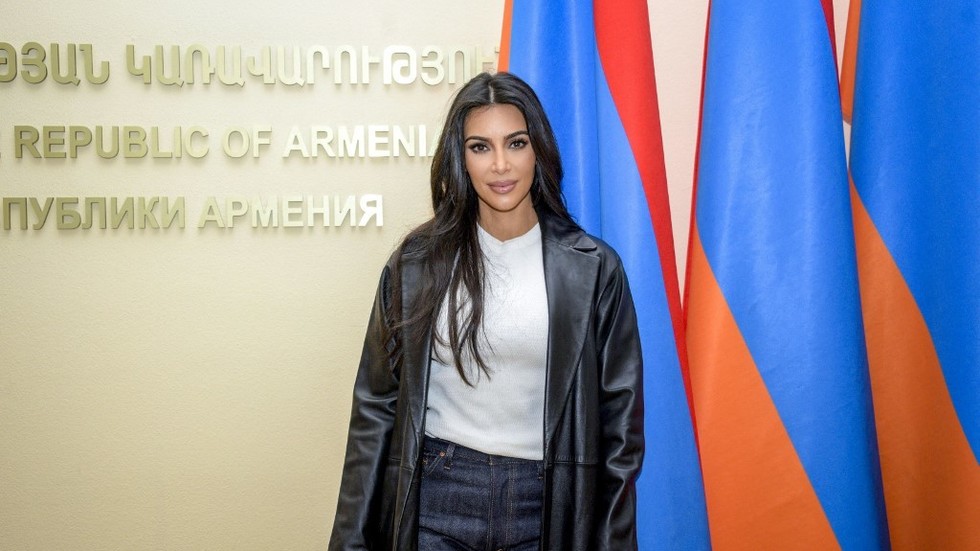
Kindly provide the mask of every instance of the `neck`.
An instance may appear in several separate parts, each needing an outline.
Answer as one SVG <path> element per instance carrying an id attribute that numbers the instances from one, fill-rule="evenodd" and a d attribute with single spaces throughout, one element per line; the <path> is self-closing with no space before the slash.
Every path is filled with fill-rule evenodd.
<path id="1" fill-rule="evenodd" d="M 493 212 L 487 213 L 481 212 L 478 222 L 484 230 L 499 241 L 505 241 L 526 234 L 538 221 L 537 213 L 532 207 L 522 212 L 515 212 L 501 213 Z"/>

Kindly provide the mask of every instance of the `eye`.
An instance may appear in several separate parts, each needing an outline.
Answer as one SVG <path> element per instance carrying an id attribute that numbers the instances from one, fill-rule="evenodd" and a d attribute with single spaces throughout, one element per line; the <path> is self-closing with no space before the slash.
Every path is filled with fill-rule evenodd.
<path id="1" fill-rule="evenodd" d="M 518 138 L 509 143 L 509 147 L 513 149 L 522 149 L 528 145 L 527 139 L 523 138 Z"/>
<path id="2" fill-rule="evenodd" d="M 471 151 L 475 153 L 481 153 L 485 152 L 489 150 L 488 146 L 484 143 L 480 142 L 474 142 L 469 145 L 468 148 Z"/>

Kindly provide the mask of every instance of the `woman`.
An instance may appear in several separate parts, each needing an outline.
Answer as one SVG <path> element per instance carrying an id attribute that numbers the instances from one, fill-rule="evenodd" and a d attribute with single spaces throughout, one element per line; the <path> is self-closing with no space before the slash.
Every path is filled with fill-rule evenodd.
<path id="1" fill-rule="evenodd" d="M 466 84 L 453 100 L 431 167 L 431 187 L 434 217 L 408 234 L 383 271 L 356 378 L 345 465 L 330 549 L 466 549 L 635 550 L 635 481 L 643 456 L 640 346 L 633 306 L 622 264 L 609 246 L 585 233 L 570 219 L 561 192 L 562 169 L 555 139 L 538 98 L 526 83 L 508 73 L 480 74 Z"/>

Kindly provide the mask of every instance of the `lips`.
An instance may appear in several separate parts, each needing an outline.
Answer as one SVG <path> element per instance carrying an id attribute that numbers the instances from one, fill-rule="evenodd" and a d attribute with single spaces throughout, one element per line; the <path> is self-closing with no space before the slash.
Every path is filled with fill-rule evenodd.
<path id="1" fill-rule="evenodd" d="M 487 183 L 487 187 L 495 193 L 503 195 L 508 193 L 513 190 L 516 186 L 517 182 L 516 180 L 507 180 L 505 181 L 499 181 Z"/>

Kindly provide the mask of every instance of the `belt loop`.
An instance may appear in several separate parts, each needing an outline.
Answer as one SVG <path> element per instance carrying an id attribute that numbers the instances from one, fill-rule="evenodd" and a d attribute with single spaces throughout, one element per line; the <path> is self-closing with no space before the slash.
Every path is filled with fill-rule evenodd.
<path id="1" fill-rule="evenodd" d="M 448 442 L 448 446 L 446 450 L 446 456 L 443 461 L 444 469 L 447 470 L 451 470 L 453 457 L 456 446 L 456 444 L 452 442 Z"/>

